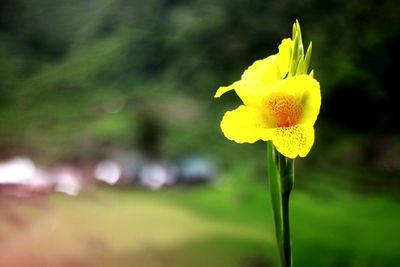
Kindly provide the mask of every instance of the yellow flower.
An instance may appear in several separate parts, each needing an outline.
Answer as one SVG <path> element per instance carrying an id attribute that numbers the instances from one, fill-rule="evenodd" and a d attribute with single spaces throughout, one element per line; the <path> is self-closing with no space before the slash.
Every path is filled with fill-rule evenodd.
<path id="1" fill-rule="evenodd" d="M 235 90 L 238 95 L 244 103 L 235 110 L 226 112 L 221 122 L 221 128 L 225 136 L 229 139 L 239 143 L 253 143 L 259 140 L 267 141 L 271 140 L 278 151 L 288 158 L 303 157 L 307 155 L 314 142 L 314 131 L 313 127 L 319 112 L 321 100 L 319 83 L 310 75 L 304 74 L 287 77 L 292 59 L 293 43 L 292 39 L 284 39 L 279 47 L 279 52 L 262 60 L 258 60 L 244 72 L 240 80 L 227 87 L 220 87 L 214 97 L 218 97 L 230 90 Z"/>

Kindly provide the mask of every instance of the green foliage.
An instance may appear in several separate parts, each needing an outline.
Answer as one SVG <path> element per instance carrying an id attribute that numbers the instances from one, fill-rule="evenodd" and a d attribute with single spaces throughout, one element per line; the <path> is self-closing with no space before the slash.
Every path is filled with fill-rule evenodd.
<path id="1" fill-rule="evenodd" d="M 391 234 L 397 231 L 398 209 L 398 202 L 386 197 L 368 196 L 357 194 L 344 189 L 336 183 L 330 183 L 329 175 L 322 173 L 310 173 L 302 171 L 301 179 L 316 175 L 319 181 L 311 180 L 307 191 L 297 188 L 293 192 L 291 203 L 293 254 L 295 266 L 305 266 L 309 267 L 318 266 L 364 266 L 375 267 L 395 264 L 399 261 L 398 242 Z M 274 237 L 271 203 L 267 188 L 253 181 L 248 177 L 241 177 L 240 169 L 233 172 L 229 182 L 212 188 L 202 188 L 186 191 L 168 191 L 157 193 L 164 200 L 188 207 L 193 211 L 201 213 L 215 220 L 221 219 L 231 222 L 237 222 L 246 225 L 250 228 L 265 231 L 267 226 L 271 241 L 268 257 L 276 262 L 278 254 L 274 246 Z M 340 179 L 349 179 L 346 175 Z"/>
<path id="2" fill-rule="evenodd" d="M 394 130 L 397 126 L 393 102 L 395 97 L 393 56 L 390 48 L 396 48 L 399 22 L 396 1 L 390 1 L 380 4 L 371 1 L 361 4 L 356 0 L 331 2 L 311 1 L 297 1 L 277 4 L 267 1 L 254 1 L 250 3 L 220 0 L 166 1 L 153 0 L 144 2 L 116 0 L 55 2 L 47 0 L 24 1 L 24 0 L 1 2 L 0 37 L 1 41 L 0 58 L 0 146 L 14 146 L 20 151 L 33 151 L 47 159 L 63 158 L 63 147 L 71 147 L 78 151 L 81 146 L 80 142 L 98 144 L 106 140 L 110 145 L 132 147 L 136 136 L 135 129 L 140 128 L 135 119 L 144 109 L 154 114 L 165 131 L 162 143 L 168 149 L 166 153 L 176 155 L 191 147 L 193 151 L 209 151 L 223 156 L 233 148 L 224 142 L 217 125 L 226 107 L 212 104 L 212 95 L 219 85 L 232 83 L 244 66 L 273 52 L 277 44 L 296 17 L 306 30 L 301 39 L 314 41 L 312 69 L 319 70 L 314 74 L 321 82 L 323 94 L 323 108 L 320 120 L 330 127 L 335 123 L 348 129 L 375 129 Z M 109 106 L 114 106 L 123 102 L 115 123 L 110 122 Z M 359 108 L 355 110 L 351 101 L 345 102 L 348 92 L 357 92 Z M 192 102 L 177 114 L 172 107 L 181 102 Z M 50 146 L 61 155 L 47 155 L 43 148 Z M 234 107 L 233 97 L 222 100 L 227 107 Z M 183 117 L 175 123 L 170 117 Z M 305 64 L 310 53 L 308 51 L 304 60 Z M 173 103 L 165 109 L 165 102 Z"/>

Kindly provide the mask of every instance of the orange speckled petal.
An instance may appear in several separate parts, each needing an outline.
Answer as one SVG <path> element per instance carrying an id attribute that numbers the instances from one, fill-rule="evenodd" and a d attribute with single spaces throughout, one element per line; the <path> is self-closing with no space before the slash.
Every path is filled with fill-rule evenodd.
<path id="1" fill-rule="evenodd" d="M 297 105 L 301 106 L 303 113 L 300 119 L 299 124 L 306 124 L 313 125 L 315 122 L 319 113 L 321 102 L 320 84 L 314 79 L 308 75 L 297 75 L 299 76 L 290 77 L 283 80 L 278 81 L 272 84 L 268 90 L 260 91 L 258 98 L 263 99 L 260 103 L 265 106 L 269 99 L 274 98 L 278 95 L 285 96 L 289 98 L 295 99 Z M 259 108 L 263 108 L 262 106 Z"/>
<path id="2" fill-rule="evenodd" d="M 314 130 L 312 126 L 305 124 L 300 124 L 290 127 L 282 127 L 274 129 L 274 134 L 272 139 L 273 143 L 278 151 L 283 155 L 289 158 L 294 158 L 298 156 L 303 157 L 307 155 L 311 148 L 314 142 Z"/>

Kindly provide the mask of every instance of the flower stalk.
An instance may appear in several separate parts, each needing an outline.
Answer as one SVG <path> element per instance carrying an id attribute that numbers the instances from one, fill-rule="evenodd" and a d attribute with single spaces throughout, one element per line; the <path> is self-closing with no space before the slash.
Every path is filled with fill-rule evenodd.
<path id="1" fill-rule="evenodd" d="M 238 143 L 253 143 L 259 140 L 267 141 L 268 173 L 272 207 L 278 249 L 280 256 L 281 267 L 293 267 L 290 231 L 289 202 L 294 183 L 294 158 L 299 157 L 305 157 L 309 152 L 314 142 L 314 124 L 318 116 L 321 102 L 320 85 L 314 77 L 314 71 L 309 72 L 309 66 L 312 50 L 311 41 L 305 52 L 299 23 L 297 19 L 293 25 L 292 38 L 284 38 L 278 48 L 279 52 L 264 59 L 257 60 L 243 72 L 241 79 L 228 86 L 219 87 L 214 97 L 218 98 L 229 91 L 234 90 L 242 101 L 242 105 L 231 111 L 226 112 L 221 121 L 221 130 L 227 138 Z"/>
<path id="2" fill-rule="evenodd" d="M 294 160 L 281 155 L 274 147 L 271 141 L 267 142 L 268 168 L 268 173 L 272 206 L 275 229 L 277 243 L 280 256 L 281 266 L 284 267 L 292 267 L 292 254 L 290 232 L 289 204 L 290 194 L 294 184 Z"/>
<path id="3" fill-rule="evenodd" d="M 289 209 L 290 195 L 294 185 L 294 159 L 285 156 L 278 152 L 270 140 L 267 142 L 268 156 L 268 173 L 272 206 L 276 237 L 281 264 L 282 267 L 293 267 L 292 254 L 292 248 L 290 230 L 290 218 Z M 293 25 L 292 37 L 293 41 L 293 51 L 292 49 L 289 65 L 288 77 L 304 74 L 307 74 L 312 50 L 312 42 L 308 47 L 306 54 L 305 55 L 303 46 L 300 26 L 297 20 Z"/>

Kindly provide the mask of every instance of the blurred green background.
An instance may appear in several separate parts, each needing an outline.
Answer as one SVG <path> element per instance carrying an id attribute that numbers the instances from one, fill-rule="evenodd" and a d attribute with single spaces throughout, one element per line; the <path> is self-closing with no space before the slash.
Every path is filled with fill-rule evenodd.
<path id="1" fill-rule="evenodd" d="M 236 108 L 239 101 L 233 92 L 220 99 L 212 99 L 216 89 L 239 79 L 243 70 L 253 62 L 276 52 L 281 39 L 290 36 L 292 23 L 299 18 L 305 44 L 313 40 L 312 68 L 321 84 L 322 98 L 321 112 L 316 125 L 316 141 L 309 155 L 296 161 L 296 184 L 291 207 L 295 266 L 367 267 L 400 266 L 400 243 L 397 237 L 400 219 L 400 144 L 398 110 L 399 89 L 397 83 L 400 37 L 400 4 L 394 0 L 301 1 L 171 0 L 128 1 L 124 0 L 76 0 L 62 1 L 40 0 L 1 0 L 0 5 L 0 158 L 4 161 L 17 156 L 26 156 L 45 169 L 66 162 L 82 167 L 90 166 L 117 151 L 133 151 L 151 159 L 175 162 L 187 155 L 201 155 L 210 159 L 218 166 L 218 175 L 212 183 L 195 186 L 172 186 L 155 192 L 135 186 L 121 187 L 90 187 L 74 198 L 52 193 L 38 199 L 1 198 L 0 227 L 0 260 L 10 266 L 78 266 L 278 266 L 266 176 L 266 143 L 238 145 L 225 139 L 218 127 L 224 112 Z"/>

